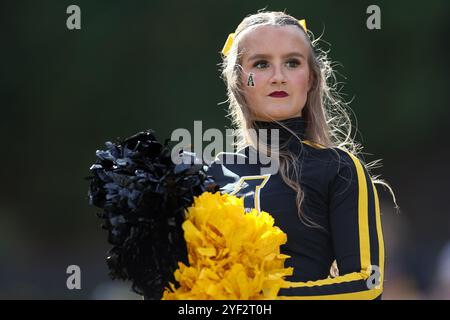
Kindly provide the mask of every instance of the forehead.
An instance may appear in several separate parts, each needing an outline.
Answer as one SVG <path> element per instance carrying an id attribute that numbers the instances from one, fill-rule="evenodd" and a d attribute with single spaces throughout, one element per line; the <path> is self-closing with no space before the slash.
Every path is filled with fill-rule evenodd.
<path id="1" fill-rule="evenodd" d="M 305 36 L 298 26 L 291 25 L 281 26 L 263 25 L 249 31 L 242 35 L 241 41 L 239 42 L 239 46 L 245 56 L 256 53 L 261 53 L 265 54 L 270 53 L 281 53 L 298 51 L 299 52 L 306 56 L 308 52 L 308 43 Z"/>

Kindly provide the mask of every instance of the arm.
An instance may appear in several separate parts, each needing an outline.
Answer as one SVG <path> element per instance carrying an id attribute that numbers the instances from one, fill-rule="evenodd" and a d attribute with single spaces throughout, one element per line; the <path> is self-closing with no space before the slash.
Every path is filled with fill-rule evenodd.
<path id="1" fill-rule="evenodd" d="M 384 246 L 382 234 L 379 203 L 376 189 L 366 170 L 355 156 L 344 151 L 338 150 L 341 157 L 341 162 L 335 178 L 329 184 L 330 198 L 329 208 L 330 220 L 330 228 L 333 245 L 339 270 L 339 276 L 321 280 L 295 283 L 292 288 L 294 296 L 283 298 L 292 299 L 380 299 L 383 289 L 384 267 Z M 372 265 L 376 272 L 371 276 Z"/>

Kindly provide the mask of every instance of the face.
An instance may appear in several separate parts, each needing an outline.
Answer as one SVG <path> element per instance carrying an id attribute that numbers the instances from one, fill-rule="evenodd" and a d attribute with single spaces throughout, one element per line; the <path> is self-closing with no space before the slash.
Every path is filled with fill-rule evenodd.
<path id="1" fill-rule="evenodd" d="M 243 53 L 241 60 L 242 69 L 241 85 L 248 106 L 253 112 L 257 120 L 269 121 L 273 119 L 282 120 L 302 115 L 302 110 L 305 105 L 312 82 L 312 75 L 308 64 L 309 50 L 309 45 L 303 32 L 296 26 L 290 25 L 286 26 L 260 26 L 242 35 L 239 45 Z"/>

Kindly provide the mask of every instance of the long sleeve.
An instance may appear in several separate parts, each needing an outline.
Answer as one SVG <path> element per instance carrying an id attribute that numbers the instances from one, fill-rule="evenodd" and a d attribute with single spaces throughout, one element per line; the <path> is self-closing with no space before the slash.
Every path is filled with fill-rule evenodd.
<path id="1" fill-rule="evenodd" d="M 366 170 L 358 158 L 347 152 L 339 150 L 341 158 L 340 165 L 335 171 L 334 178 L 329 181 L 329 218 L 331 238 L 340 276 L 320 280 L 304 282 L 296 282 L 294 287 L 290 289 L 292 296 L 282 297 L 282 299 L 380 299 L 383 290 L 384 270 L 384 247 L 381 224 L 379 202 L 376 188 Z"/>

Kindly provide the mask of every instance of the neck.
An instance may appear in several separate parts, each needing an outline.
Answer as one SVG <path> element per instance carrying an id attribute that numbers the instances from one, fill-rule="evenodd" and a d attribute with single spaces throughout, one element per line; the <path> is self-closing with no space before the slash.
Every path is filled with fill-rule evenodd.
<path id="1" fill-rule="evenodd" d="M 278 130 L 279 138 L 279 142 L 280 148 L 283 148 L 283 145 L 289 144 L 297 142 L 299 137 L 302 141 L 306 139 L 305 130 L 306 132 L 306 123 L 303 117 L 299 116 L 294 117 L 278 121 L 261 121 L 259 120 L 254 122 L 256 131 L 259 139 L 260 133 L 258 129 L 267 129 L 267 137 L 269 145 L 273 134 L 272 130 Z"/>

